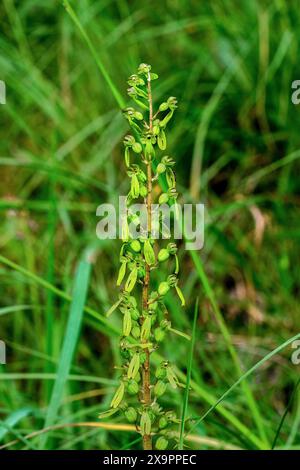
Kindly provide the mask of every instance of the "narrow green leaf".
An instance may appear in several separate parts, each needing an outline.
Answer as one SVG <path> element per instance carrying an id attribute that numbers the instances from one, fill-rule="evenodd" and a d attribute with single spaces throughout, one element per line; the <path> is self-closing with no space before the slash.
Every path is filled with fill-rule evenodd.
<path id="1" fill-rule="evenodd" d="M 13 412 L 4 420 L 6 421 L 0 421 L 0 440 L 1 442 L 9 431 L 10 428 L 12 428 L 22 420 L 22 419 L 27 417 L 33 413 L 33 409 L 28 407 L 24 408 L 20 408 L 20 409 Z"/>
<path id="2" fill-rule="evenodd" d="M 192 333 L 192 339 L 189 354 L 188 364 L 187 371 L 186 380 L 186 384 L 183 401 L 181 420 L 180 427 L 179 450 L 183 450 L 183 446 L 184 432 L 186 415 L 188 406 L 189 392 L 190 384 L 192 373 L 193 358 L 194 350 L 196 335 L 196 328 L 197 324 L 198 312 L 199 298 L 197 298 L 194 311 L 194 315 Z"/>
<path id="3" fill-rule="evenodd" d="M 57 377 L 54 384 L 49 405 L 47 411 L 44 427 L 45 428 L 53 425 L 56 420 L 63 396 L 64 388 L 67 381 L 79 335 L 88 288 L 91 269 L 91 265 L 86 259 L 79 262 L 75 277 L 73 291 L 74 293 L 72 302 L 70 306 L 69 315 L 65 333 L 57 371 Z M 45 447 L 49 434 L 42 436 L 41 443 L 41 448 Z"/>
<path id="4" fill-rule="evenodd" d="M 190 255 L 195 265 L 196 270 L 204 289 L 206 295 L 210 301 L 219 327 L 224 339 L 225 343 L 232 358 L 237 374 L 238 375 L 242 374 L 242 370 L 239 358 L 232 342 L 231 336 L 217 303 L 214 292 L 211 286 L 208 278 L 204 270 L 201 259 L 195 251 L 189 251 Z M 251 411 L 261 438 L 264 442 L 266 447 L 271 446 L 267 437 L 264 423 L 257 403 L 249 386 L 247 381 L 243 381 L 242 386 L 249 408 Z"/>
<path id="5" fill-rule="evenodd" d="M 197 420 L 189 430 L 189 433 L 212 412 L 235 388 L 254 372 L 259 368 L 267 361 L 280 352 L 296 340 L 300 338 L 300 333 L 299 333 L 283 343 L 265 356 L 264 358 L 259 361 L 252 367 L 247 371 L 230 387 L 227 390 L 204 414 L 202 417 Z"/>
<path id="6" fill-rule="evenodd" d="M 294 400 L 298 387 L 300 383 L 300 378 L 299 378 L 295 385 L 295 386 L 289 400 L 285 410 L 282 416 L 278 427 L 276 431 L 272 446 L 272 450 L 275 448 L 281 429 L 288 413 Z"/>
<path id="7" fill-rule="evenodd" d="M 64 0 L 63 2 L 67 12 L 70 16 L 76 26 L 91 52 L 100 71 L 103 76 L 115 99 L 120 108 L 125 108 L 125 103 L 121 95 L 117 89 L 105 67 L 90 39 L 87 33 L 83 27 L 78 17 L 73 9 L 70 4 L 68 0 Z"/>
<path id="8" fill-rule="evenodd" d="M 14 270 L 21 273 L 25 278 L 35 282 L 36 283 L 47 290 L 53 292 L 56 296 L 65 300 L 68 302 L 72 302 L 73 298 L 67 293 L 29 270 L 24 268 L 18 264 L 5 257 L 0 254 L 0 262 Z M 102 315 L 101 315 L 95 310 L 87 306 L 83 309 L 90 317 L 97 320 L 97 329 L 108 335 L 108 330 L 116 335 L 120 334 L 117 328 L 110 324 L 108 320 Z"/>

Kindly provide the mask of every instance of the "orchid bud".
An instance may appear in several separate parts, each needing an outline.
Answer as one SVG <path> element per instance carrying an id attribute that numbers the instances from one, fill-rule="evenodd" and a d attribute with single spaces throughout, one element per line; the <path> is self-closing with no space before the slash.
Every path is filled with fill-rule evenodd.
<path id="1" fill-rule="evenodd" d="M 135 142 L 132 146 L 132 150 L 136 153 L 138 154 L 142 152 L 142 147 L 140 143 L 139 142 Z"/>
<path id="2" fill-rule="evenodd" d="M 162 193 L 159 198 L 159 204 L 164 204 L 168 202 L 169 201 L 169 197 L 167 193 Z"/>
<path id="3" fill-rule="evenodd" d="M 164 339 L 166 334 L 164 330 L 160 328 L 156 328 L 154 331 L 154 336 L 156 341 L 158 342 L 162 342 Z"/>
<path id="4" fill-rule="evenodd" d="M 170 255 L 169 256 L 169 252 L 168 250 L 163 248 L 163 249 L 160 250 L 158 254 L 158 260 L 159 262 L 163 262 L 167 260 L 168 259 Z"/>
<path id="5" fill-rule="evenodd" d="M 138 383 L 134 380 L 129 380 L 127 384 L 127 390 L 130 395 L 136 395 L 138 393 L 139 389 Z"/>
<path id="6" fill-rule="evenodd" d="M 140 338 L 140 334 L 141 330 L 139 326 L 134 326 L 131 331 L 131 333 L 133 337 L 133 338 L 138 339 Z"/>
<path id="7" fill-rule="evenodd" d="M 163 163 L 159 163 L 157 166 L 156 171 L 158 175 L 159 175 L 165 172 L 166 171 L 166 167 Z"/>
<path id="8" fill-rule="evenodd" d="M 156 397 L 160 397 L 161 396 L 165 393 L 167 386 L 167 384 L 161 380 L 158 380 L 155 385 L 154 388 L 154 394 Z"/>
<path id="9" fill-rule="evenodd" d="M 143 116 L 141 112 L 137 111 L 134 113 L 134 118 L 137 120 L 141 121 L 143 120 Z M 138 151 L 137 153 L 139 153 Z"/>
<path id="10" fill-rule="evenodd" d="M 130 423 L 132 423 L 136 422 L 137 416 L 137 412 L 134 407 L 130 407 L 124 412 L 125 416 Z"/>
<path id="11" fill-rule="evenodd" d="M 160 296 L 162 296 L 166 295 L 170 288 L 170 287 L 168 283 L 169 282 L 164 281 L 160 283 L 158 288 L 158 292 Z"/>
<path id="12" fill-rule="evenodd" d="M 163 429 L 167 427 L 168 423 L 168 421 L 166 417 L 164 416 L 162 416 L 159 420 L 159 421 L 158 425 L 160 429 Z"/>
<path id="13" fill-rule="evenodd" d="M 140 185 L 140 196 L 144 198 L 147 197 L 148 191 L 146 186 L 144 185 Z"/>
<path id="14" fill-rule="evenodd" d="M 135 252 L 137 253 L 141 251 L 141 245 L 139 241 L 137 240 L 133 240 L 130 244 L 130 248 Z"/>
<path id="15" fill-rule="evenodd" d="M 137 321 L 139 319 L 140 315 L 139 311 L 135 308 L 131 308 L 130 311 L 131 316 L 132 320 Z"/>
<path id="16" fill-rule="evenodd" d="M 161 103 L 159 107 L 159 111 L 162 112 L 166 111 L 169 107 L 168 103 L 166 102 L 162 102 L 164 103 Z"/>

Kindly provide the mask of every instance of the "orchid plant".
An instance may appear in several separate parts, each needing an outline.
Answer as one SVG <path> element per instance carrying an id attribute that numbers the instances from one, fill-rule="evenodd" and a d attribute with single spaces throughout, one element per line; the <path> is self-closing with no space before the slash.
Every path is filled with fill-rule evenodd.
<path id="1" fill-rule="evenodd" d="M 159 247 L 153 236 L 153 202 L 158 207 L 165 204 L 176 206 L 177 192 L 173 158 L 164 154 L 167 147 L 166 130 L 177 107 L 176 97 L 170 97 L 159 105 L 157 111 L 153 110 L 152 83 L 159 76 L 151 71 L 151 66 L 143 63 L 138 68 L 137 73 L 130 76 L 128 80 L 128 94 L 138 108 L 128 107 L 122 111 L 133 133 L 124 137 L 124 157 L 127 173 L 130 179 L 130 189 L 126 199 L 128 212 L 126 219 L 122 224 L 121 236 L 120 267 L 117 280 L 117 286 L 122 286 L 122 290 L 117 301 L 109 311 L 108 315 L 118 308 L 122 315 L 122 335 L 120 341 L 120 350 L 124 361 L 121 370 L 120 382 L 111 401 L 111 408 L 99 416 L 104 418 L 119 411 L 123 413 L 128 421 L 135 424 L 137 430 L 142 436 L 144 450 L 151 450 L 155 438 L 155 448 L 162 450 L 169 448 L 176 439 L 179 421 L 174 410 L 166 409 L 159 403 L 169 385 L 174 388 L 181 386 L 174 368 L 169 361 L 163 360 L 154 369 L 151 360 L 151 353 L 157 350 L 169 331 L 186 336 L 173 328 L 165 302 L 165 296 L 171 289 L 175 289 L 182 305 L 186 305 L 183 295 L 178 285 L 179 261 L 177 255 L 177 245 L 172 241 L 164 242 L 167 246 Z M 137 201 L 142 201 L 146 208 L 147 219 L 146 230 L 140 231 L 137 237 L 132 236 L 130 228 L 132 222 L 136 228 L 140 224 L 139 216 L 130 214 L 130 206 Z M 165 262 L 170 262 L 171 272 L 168 277 L 157 285 L 153 280 L 152 273 Z M 162 223 L 159 230 L 163 231 Z"/>

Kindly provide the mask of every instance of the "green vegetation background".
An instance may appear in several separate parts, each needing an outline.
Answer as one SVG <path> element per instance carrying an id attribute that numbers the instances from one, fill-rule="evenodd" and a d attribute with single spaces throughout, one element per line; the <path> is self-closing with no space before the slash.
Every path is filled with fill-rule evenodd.
<path id="1" fill-rule="evenodd" d="M 299 57 L 300 12 L 298 2 L 241 0 L 191 1 L 81 0 L 72 4 L 98 55 L 122 96 L 126 96 L 126 79 L 142 61 L 150 63 L 161 79 L 154 83 L 155 104 L 173 94 L 180 102 L 169 132 L 168 153 L 176 159 L 178 187 L 184 202 L 203 202 L 206 206 L 205 248 L 192 254 L 180 247 L 181 283 L 188 305 L 183 310 L 174 295 L 166 298 L 174 327 L 190 334 L 195 300 L 199 295 L 199 310 L 188 417 L 200 417 L 240 376 L 233 360 L 237 356 L 242 374 L 277 347 L 299 332 L 299 230 L 299 108 L 291 103 L 291 82 L 300 78 Z M 129 188 L 125 172 L 122 141 L 128 127 L 82 36 L 59 1 L 5 0 L 1 4 L 0 77 L 7 85 L 7 104 L 0 108 L 1 129 L 0 150 L 1 197 L 0 268 L 0 338 L 7 344 L 7 364 L 0 367 L 0 445 L 11 443 L 8 448 L 103 449 L 139 448 L 138 435 L 122 429 L 124 416 L 111 417 L 104 428 L 66 425 L 72 423 L 97 422 L 98 413 L 108 408 L 118 375 L 112 364 L 120 364 L 117 331 L 120 319 L 115 313 L 108 322 L 103 316 L 117 298 L 118 241 L 98 241 L 95 236 L 96 208 L 101 202 L 113 202 Z M 300 397 L 296 386 L 300 367 L 291 363 L 292 348 L 290 344 L 247 377 L 247 386 L 238 385 L 206 418 L 195 426 L 186 446 L 193 448 L 261 448 L 271 446 L 278 430 L 277 447 L 300 448 Z M 189 342 L 171 334 L 162 353 L 185 374 Z M 183 392 L 169 390 L 164 404 L 181 409 Z M 80 333 L 80 304 L 86 304 Z M 50 426 L 51 430 L 35 437 L 30 434 Z M 154 281 L 168 274 L 168 266 Z M 70 310 L 70 295 L 76 297 Z"/>

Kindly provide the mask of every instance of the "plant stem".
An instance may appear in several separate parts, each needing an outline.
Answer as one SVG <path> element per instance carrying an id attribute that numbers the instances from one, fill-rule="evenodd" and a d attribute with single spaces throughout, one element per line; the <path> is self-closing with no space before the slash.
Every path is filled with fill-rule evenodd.
<path id="1" fill-rule="evenodd" d="M 143 365 L 143 372 L 142 376 L 143 382 L 143 397 L 142 397 L 144 405 L 149 406 L 151 405 L 151 395 L 150 364 L 150 353 L 149 348 L 145 349 L 146 359 Z M 147 210 L 147 227 L 148 237 L 151 233 L 151 216 L 152 194 L 152 175 L 151 162 L 147 161 L 147 198 L 146 202 Z M 143 292 L 142 296 L 143 298 L 143 311 L 147 311 L 149 307 L 148 304 L 150 277 L 150 267 L 146 262 L 146 270 L 144 279 Z M 153 122 L 153 112 L 152 97 L 150 75 L 149 73 L 148 82 L 149 115 L 149 129 L 152 130 Z M 143 446 L 144 450 L 152 450 L 152 440 L 151 435 L 143 435 Z"/>

